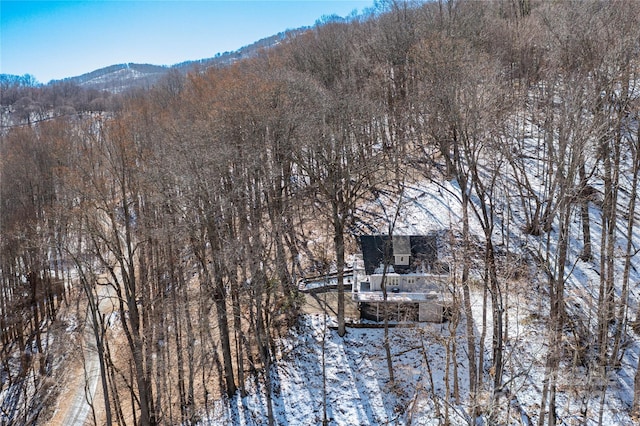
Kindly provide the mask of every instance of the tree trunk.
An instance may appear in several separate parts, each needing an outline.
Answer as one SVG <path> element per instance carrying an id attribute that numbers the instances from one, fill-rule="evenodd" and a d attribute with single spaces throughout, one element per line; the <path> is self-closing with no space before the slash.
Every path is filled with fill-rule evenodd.
<path id="1" fill-rule="evenodd" d="M 586 262 L 591 261 L 593 257 L 592 252 L 590 232 L 589 202 L 588 193 L 588 184 L 584 161 L 582 161 L 579 168 L 580 182 L 580 203 L 583 240 L 583 249 L 580 255 L 581 259 Z"/>
<path id="2" fill-rule="evenodd" d="M 226 392 L 228 396 L 232 396 L 236 391 L 232 362 L 230 338 L 226 303 L 225 296 L 225 290 L 223 281 L 219 271 L 213 276 L 215 282 L 213 292 L 214 304 L 215 304 L 222 351 L 225 376 Z"/>
<path id="3" fill-rule="evenodd" d="M 344 223 L 338 212 L 338 207 L 334 204 L 333 210 L 334 234 L 334 247 L 336 252 L 337 274 L 337 297 L 338 301 L 337 310 L 338 334 L 341 338 L 346 334 L 345 315 L 344 273 L 345 259 L 344 234 Z"/>

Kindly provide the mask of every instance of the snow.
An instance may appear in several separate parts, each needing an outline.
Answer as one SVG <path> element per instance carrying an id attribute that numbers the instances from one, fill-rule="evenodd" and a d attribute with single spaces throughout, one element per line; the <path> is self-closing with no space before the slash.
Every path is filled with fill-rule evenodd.
<path id="1" fill-rule="evenodd" d="M 448 325 L 420 324 L 410 328 L 389 328 L 394 366 L 395 386 L 390 385 L 384 349 L 382 345 L 384 330 L 377 328 L 349 328 L 345 338 L 340 338 L 335 331 L 325 327 L 324 315 L 304 315 L 297 330 L 293 331 L 283 344 L 282 357 L 271 372 L 275 388 L 273 394 L 276 425 L 323 424 L 323 405 L 322 342 L 325 337 L 325 363 L 327 394 L 327 417 L 332 425 L 372 425 L 389 424 L 406 425 L 412 416 L 414 425 L 438 424 L 437 419 L 433 417 L 432 403 L 426 399 L 427 393 L 423 379 L 426 370 L 423 364 L 422 343 L 427 347 L 438 393 L 444 388 L 444 377 L 439 372 L 444 371 L 445 351 L 436 339 Z M 236 396 L 227 403 L 219 402 L 213 413 L 204 421 L 203 425 L 256 425 L 267 424 L 264 388 L 252 389 L 247 397 Z M 405 409 L 411 402 L 415 402 L 412 414 Z M 326 325 L 333 325 L 330 317 Z M 462 385 L 462 393 L 467 392 Z"/>
<path id="2" fill-rule="evenodd" d="M 451 424 L 489 424 L 497 417 L 500 424 L 538 424 L 549 344 L 548 317 L 549 313 L 548 278 L 536 264 L 535 256 L 558 252 L 558 222 L 554 223 L 551 231 L 537 237 L 521 232 L 525 224 L 523 206 L 514 207 L 508 215 L 505 207 L 508 194 L 499 193 L 493 203 L 497 205 L 494 244 L 504 257 L 502 261 L 519 274 L 519 278 L 501 278 L 501 285 L 510 287 L 504 294 L 506 340 L 504 344 L 504 388 L 497 400 L 492 397 L 491 361 L 492 329 L 490 296 L 486 302 L 486 337 L 480 342 L 485 308 L 481 283 L 471 287 L 472 311 L 477 345 L 484 344 L 483 388 L 479 390 L 480 414 L 475 420 L 470 417 L 465 320 L 463 314 L 455 330 L 452 324 L 415 324 L 415 328 L 389 328 L 396 385 L 390 385 L 383 343 L 383 329 L 350 329 L 343 339 L 333 330 L 326 330 L 325 351 L 327 414 L 330 425 L 421 425 L 442 424 L 447 415 Z M 593 355 L 584 363 L 576 362 L 577 345 L 586 344 L 585 351 L 593 353 L 592 340 L 581 343 L 567 326 L 562 337 L 563 352 L 558 381 L 556 405 L 559 425 L 635 425 L 629 414 L 633 398 L 634 378 L 640 354 L 640 343 L 628 326 L 623 336 L 621 366 L 607 369 L 606 377 L 599 377 Z M 276 425 L 323 424 L 322 349 L 324 317 L 302 316 L 299 328 L 280 344 L 284 350 L 271 370 Z M 462 231 L 462 211 L 460 189 L 456 181 L 423 181 L 405 187 L 401 200 L 385 192 L 373 203 L 360 210 L 372 212 L 363 227 L 369 233 L 386 233 L 397 208 L 402 209 L 393 233 L 401 235 L 420 235 L 435 231 L 448 239 L 440 254 L 446 261 L 452 261 L 456 248 L 449 246 Z M 569 250 L 565 279 L 565 297 L 569 321 L 584 325 L 593 340 L 597 323 L 602 217 L 599 204 L 591 202 L 590 209 L 593 261 L 580 261 L 582 227 L 579 210 L 576 205 L 571 222 Z M 204 425 L 268 425 L 264 387 L 256 388 L 248 382 L 249 396 L 218 402 L 215 410 L 205 416 Z M 534 189 L 544 190 L 536 150 L 538 131 L 531 124 L 522 150 L 532 152 L 523 169 Z M 629 305 L 626 321 L 633 321 L 639 305 L 640 259 L 637 254 L 632 258 Z M 618 221 L 616 266 L 616 301 L 620 298 L 626 220 L 622 216 Z M 453 361 L 447 362 L 447 350 L 456 339 L 459 399 L 453 397 Z M 631 191 L 628 178 L 620 181 L 619 210 L 624 213 Z M 470 233 L 482 240 L 482 229 L 470 210 Z M 506 168 L 500 178 L 505 192 L 513 172 Z M 640 246 L 640 227 L 636 226 L 632 235 L 635 247 Z M 601 189 L 601 179 L 596 173 L 589 184 Z M 482 271 L 479 267 L 472 276 L 480 283 Z M 600 389 L 603 382 L 607 384 L 604 399 Z M 473 265 L 482 265 L 482 259 L 473 259 Z M 506 257 L 507 248 L 515 258 Z"/>
<path id="3" fill-rule="evenodd" d="M 326 412 L 330 425 L 440 425 L 448 415 L 450 424 L 491 423 L 491 415 L 497 415 L 501 424 L 537 424 L 549 344 L 548 317 L 549 313 L 548 278 L 536 266 L 532 256 L 558 252 L 558 223 L 549 233 L 537 236 L 522 233 L 525 206 L 517 206 L 510 213 L 496 212 L 496 231 L 493 236 L 496 247 L 519 257 L 520 264 L 509 265 L 521 273 L 520 279 L 501 278 L 501 284 L 510 288 L 505 294 L 504 389 L 500 398 L 493 400 L 491 386 L 491 343 L 492 330 L 490 298 L 486 303 L 486 338 L 481 342 L 485 304 L 481 285 L 472 285 L 471 296 L 476 346 L 483 344 L 483 388 L 478 391 L 481 414 L 476 420 L 470 417 L 465 318 L 461 317 L 458 324 L 416 324 L 412 327 L 389 328 L 395 384 L 390 383 L 384 346 L 384 331 L 379 328 L 349 328 L 346 336 L 340 337 L 329 326 L 335 326 L 335 319 L 318 314 L 301 316 L 298 327 L 278 343 L 279 352 L 270 371 L 275 422 L 279 425 L 322 424 L 324 407 L 323 376 L 326 380 Z M 564 330 L 562 344 L 566 349 L 560 367 L 557 398 L 558 424 L 635 425 L 629 415 L 640 348 L 637 336 L 628 328 L 623 336 L 621 365 L 607 369 L 605 378 L 598 375 L 592 359 L 583 364 L 571 358 L 580 343 L 569 329 Z M 376 209 L 377 219 L 367 221 L 368 233 L 386 233 L 395 208 L 402 209 L 393 233 L 401 235 L 420 235 L 435 231 L 448 238 L 440 254 L 445 261 L 453 261 L 455 238 L 462 230 L 462 212 L 460 188 L 456 181 L 417 181 L 404 188 L 400 201 L 387 192 L 363 211 Z M 582 230 L 578 208 L 572 217 L 565 290 L 568 320 L 582 323 L 589 330 L 596 330 L 600 277 L 600 248 L 602 244 L 602 213 L 597 203 L 590 203 L 591 232 L 594 260 L 587 262 L 580 260 Z M 264 379 L 245 382 L 248 395 L 218 401 L 209 413 L 201 413 L 203 425 L 233 425 L 244 426 L 268 424 Z M 531 125 L 523 151 L 530 151 L 521 171 L 540 193 L 534 195 L 542 198 L 541 163 L 535 150 L 538 131 Z M 626 321 L 633 321 L 640 305 L 640 255 L 632 257 L 629 304 Z M 617 283 L 615 298 L 620 299 L 626 220 L 621 213 L 618 224 L 615 272 Z M 619 211 L 624 212 L 631 192 L 636 190 L 624 176 L 620 182 Z M 7 398 L 11 390 L 4 388 L 0 394 L 3 410 L 15 410 L 21 401 Z M 470 232 L 479 239 L 484 231 L 470 212 Z M 632 243 L 640 248 L 640 229 L 636 217 Z M 505 189 L 515 173 L 506 169 L 500 179 Z M 602 183 L 596 172 L 590 185 L 602 192 Z M 334 283 L 326 279 L 307 284 L 308 289 Z M 459 398 L 454 395 L 454 363 L 457 367 Z M 79 329 L 79 323 L 68 321 L 65 332 Z M 502 206 L 508 194 L 498 194 L 495 205 Z M 108 319 L 112 328 L 117 326 L 117 311 Z M 472 276 L 480 282 L 482 273 L 480 267 Z M 17 370 L 18 357 L 10 360 L 12 369 Z M 600 383 L 607 383 L 604 399 L 600 391 Z M 455 341 L 457 350 L 455 361 L 450 352 Z M 585 351 L 594 351 L 589 340 Z M 621 173 L 631 172 L 625 165 Z"/>

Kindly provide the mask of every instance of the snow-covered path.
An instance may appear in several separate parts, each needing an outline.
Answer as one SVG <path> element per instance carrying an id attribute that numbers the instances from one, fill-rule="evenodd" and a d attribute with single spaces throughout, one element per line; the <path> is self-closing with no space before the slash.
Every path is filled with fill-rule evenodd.
<path id="1" fill-rule="evenodd" d="M 100 378 L 100 370 L 99 359 L 95 339 L 91 322 L 91 317 L 87 314 L 83 337 L 84 341 L 83 347 L 84 373 L 84 377 L 79 380 L 76 380 L 77 386 L 73 394 L 72 400 L 67 405 L 67 411 L 61 424 L 66 425 L 83 426 L 91 415 L 91 410 Z M 97 285 L 96 290 L 98 301 L 98 307 L 101 314 L 107 315 L 113 312 L 114 306 L 111 301 L 115 293 L 113 289 L 110 285 Z"/>
<path id="2" fill-rule="evenodd" d="M 92 330 L 90 317 L 87 315 L 84 334 L 84 380 L 79 380 L 79 384 L 74 393 L 72 401 L 68 406 L 67 413 L 63 421 L 63 425 L 75 425 L 80 426 L 84 425 L 90 412 L 90 404 L 95 396 L 97 386 L 100 375 L 98 355 Z"/>

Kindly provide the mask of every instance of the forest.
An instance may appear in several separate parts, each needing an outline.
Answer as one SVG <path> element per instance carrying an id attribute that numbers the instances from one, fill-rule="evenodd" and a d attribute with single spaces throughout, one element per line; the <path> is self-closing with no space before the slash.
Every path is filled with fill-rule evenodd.
<path id="1" fill-rule="evenodd" d="M 279 361 L 280 340 L 298 327 L 303 299 L 296 284 L 299 278 L 332 270 L 338 274 L 337 336 L 347 334 L 342 273 L 381 196 L 400 199 L 409 187 L 455 183 L 463 216 L 451 236 L 457 251 L 450 285 L 463 338 L 450 343 L 465 359 L 465 391 L 447 404 L 463 407 L 471 425 L 481 416 L 487 424 L 507 424 L 502 410 L 485 411 L 485 392 L 500 406 L 513 379 L 505 352 L 510 340 L 509 293 L 515 259 L 540 301 L 545 352 L 535 408 L 515 424 L 579 424 L 560 421 L 566 407 L 559 401 L 568 375 L 578 366 L 590 378 L 582 391 L 605 402 L 611 377 L 623 370 L 634 376 L 632 399 L 622 415 L 631 424 L 640 417 L 640 300 L 638 183 L 640 171 L 640 1 L 442 0 L 422 3 L 382 2 L 367 13 L 347 18 L 326 17 L 306 31 L 293 32 L 276 45 L 231 65 L 169 74 L 152 88 L 113 95 L 61 83 L 54 87 L 35 85 L 27 79 L 3 82 L 0 147 L 0 424 L 47 424 L 61 389 L 57 385 L 71 355 L 70 334 L 89 334 L 99 365 L 99 403 L 93 411 L 93 422 L 110 425 L 198 424 L 214 402 L 249 393 L 248 382 L 260 383 L 266 390 L 267 423 L 277 424 L 271 403 L 271 370 Z M 598 272 L 586 307 L 575 301 L 571 275 L 578 262 Z M 581 423 L 604 424 L 597 405 L 584 404 Z M 480 323 L 471 313 L 473 291 L 485 295 Z M 540 244 L 516 249 L 513 234 Z M 444 417 L 434 424 L 456 423 Z"/>

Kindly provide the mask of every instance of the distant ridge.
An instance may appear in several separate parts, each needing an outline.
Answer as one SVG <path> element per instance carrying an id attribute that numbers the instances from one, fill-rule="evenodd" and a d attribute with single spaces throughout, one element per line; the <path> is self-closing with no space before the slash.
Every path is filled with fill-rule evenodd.
<path id="1" fill-rule="evenodd" d="M 289 30 L 260 40 L 233 52 L 220 53 L 213 57 L 203 59 L 186 61 L 170 66 L 147 64 L 127 63 L 108 66 L 79 76 L 66 78 L 62 80 L 54 80 L 49 83 L 70 82 L 88 89 L 104 90 L 114 93 L 118 93 L 137 88 L 148 88 L 154 85 L 171 70 L 176 70 L 184 74 L 197 68 L 203 69 L 228 66 L 239 60 L 254 57 L 260 50 L 272 48 L 288 37 L 296 36 L 309 28 L 300 28 L 293 30 Z"/>
<path id="2" fill-rule="evenodd" d="M 149 87 L 158 81 L 161 77 L 167 73 L 170 68 L 166 66 L 161 66 L 149 64 L 143 64 L 127 63 L 108 66 L 76 77 L 67 78 L 63 80 L 53 81 L 51 83 L 64 82 L 70 82 L 89 89 L 104 90 L 115 93 L 122 92 L 132 88 L 143 87 Z"/>

